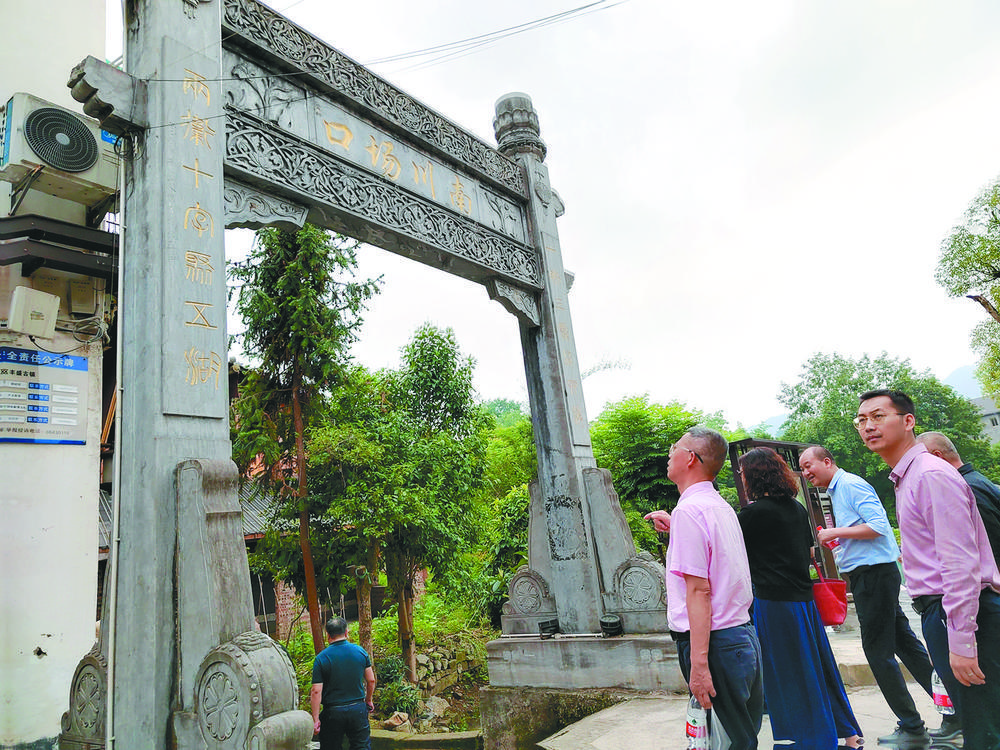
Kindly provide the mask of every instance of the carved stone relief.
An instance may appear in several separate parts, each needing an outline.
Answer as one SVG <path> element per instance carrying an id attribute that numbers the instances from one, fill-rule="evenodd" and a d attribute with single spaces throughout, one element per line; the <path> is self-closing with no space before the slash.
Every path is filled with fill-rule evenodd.
<path id="1" fill-rule="evenodd" d="M 203 661 L 197 676 L 195 694 L 197 723 L 203 737 L 210 747 L 244 749 L 250 728 L 268 717 L 294 709 L 297 693 L 293 668 L 287 655 L 267 635 L 251 631 L 238 635 L 231 641 L 210 651 Z"/>
<path id="2" fill-rule="evenodd" d="M 494 193 L 484 190 L 488 210 L 487 214 L 492 228 L 506 235 L 511 236 L 520 241 L 525 243 L 524 228 L 518 208 L 514 203 Z"/>
<path id="3" fill-rule="evenodd" d="M 308 212 L 306 208 L 259 191 L 231 180 L 226 179 L 224 191 L 225 219 L 227 228 L 241 227 L 254 229 L 273 224 L 300 227 L 304 225 Z"/>
<path id="4" fill-rule="evenodd" d="M 535 571 L 525 566 L 521 566 L 512 578 L 508 588 L 509 596 L 508 600 L 503 606 L 503 613 L 509 615 L 537 615 L 556 611 L 555 601 L 551 596 L 547 582 Z"/>
<path id="5" fill-rule="evenodd" d="M 517 194 L 525 197 L 524 181 L 520 168 L 489 145 L 452 123 L 357 63 L 255 0 L 226 0 L 223 24 L 228 35 L 235 35 L 284 61 L 291 67 L 307 71 L 312 77 L 385 120 L 417 135 L 432 146 Z"/>
<path id="6" fill-rule="evenodd" d="M 240 109 L 246 110 L 277 126 L 287 130 L 292 130 L 296 108 L 304 111 L 305 95 L 303 90 L 288 84 L 282 77 L 269 74 L 261 68 L 241 60 L 236 56 L 229 53 L 224 53 L 224 70 L 229 69 L 229 79 L 225 87 L 226 100 L 230 105 Z M 303 106 L 297 108 L 293 105 L 301 103 Z"/>
<path id="7" fill-rule="evenodd" d="M 523 322 L 533 326 L 539 326 L 541 321 L 538 301 L 535 294 L 497 279 L 487 283 L 487 290 L 491 299 L 497 301 L 512 314 Z"/>
<path id="8" fill-rule="evenodd" d="M 69 709 L 63 715 L 61 721 L 60 747 L 66 750 L 92 750 L 104 746 L 105 726 L 105 715 L 107 699 L 107 662 L 96 643 L 89 653 L 78 664 L 71 683 Z"/>
<path id="9" fill-rule="evenodd" d="M 210 3 L 213 0 L 183 0 L 185 14 L 190 18 L 195 18 L 197 10 L 200 4 Z"/>
<path id="10" fill-rule="evenodd" d="M 246 114 L 228 110 L 226 121 L 226 166 L 270 183 L 285 186 L 316 201 L 328 204 L 453 255 L 467 260 L 531 287 L 541 287 L 538 261 L 532 249 L 497 235 L 455 213 L 406 192 L 385 180 L 356 168 L 289 134 L 268 127 Z"/>
<path id="11" fill-rule="evenodd" d="M 546 498 L 546 519 L 551 557 L 553 561 L 584 559 L 589 557 L 586 541 L 583 537 L 585 526 L 580 498 L 563 495 Z"/>
<path id="12" fill-rule="evenodd" d="M 620 608 L 625 611 L 661 610 L 665 605 L 666 598 L 664 580 L 664 568 L 645 552 L 639 556 L 628 559 L 619 566 L 614 577 L 614 589 L 618 596 Z"/>

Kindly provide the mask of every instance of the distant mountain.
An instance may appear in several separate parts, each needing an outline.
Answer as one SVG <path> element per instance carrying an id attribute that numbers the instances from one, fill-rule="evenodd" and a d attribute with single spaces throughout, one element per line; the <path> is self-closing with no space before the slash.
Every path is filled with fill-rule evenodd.
<path id="1" fill-rule="evenodd" d="M 767 431 L 770 435 L 776 439 L 780 439 L 780 429 L 789 416 L 788 412 L 780 415 L 772 416 L 760 423 Z"/>
<path id="2" fill-rule="evenodd" d="M 982 396 L 982 391 L 981 386 L 975 376 L 975 368 L 972 364 L 959 368 L 952 372 L 948 377 L 944 378 L 942 382 L 950 386 L 960 394 L 970 399 L 978 398 Z"/>

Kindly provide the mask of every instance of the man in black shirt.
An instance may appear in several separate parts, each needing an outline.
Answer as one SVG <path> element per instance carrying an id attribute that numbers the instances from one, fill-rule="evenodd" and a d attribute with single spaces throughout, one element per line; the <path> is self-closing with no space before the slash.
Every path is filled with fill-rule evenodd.
<path id="1" fill-rule="evenodd" d="M 917 436 L 917 440 L 925 445 L 928 451 L 946 461 L 958 470 L 972 490 L 995 558 L 1000 567 L 1000 488 L 979 472 L 968 462 L 963 462 L 952 441 L 941 432 L 926 432 Z"/>

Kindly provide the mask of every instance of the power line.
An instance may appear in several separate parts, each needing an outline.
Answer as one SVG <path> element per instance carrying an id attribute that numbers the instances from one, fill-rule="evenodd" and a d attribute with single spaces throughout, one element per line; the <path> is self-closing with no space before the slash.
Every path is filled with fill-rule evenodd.
<path id="1" fill-rule="evenodd" d="M 599 12 L 623 4 L 629 0 L 622 0 L 606 5 L 607 0 L 601 0 L 590 5 L 566 12 L 566 17 L 562 14 L 533 22 L 530 28 L 510 31 L 509 33 L 495 32 L 496 36 L 452 51 L 448 51 L 432 59 L 399 69 L 395 72 L 424 69 L 454 59 L 459 59 L 475 53 L 482 48 L 490 46 L 508 37 L 528 31 L 547 26 L 566 22 L 595 12 Z M 419 56 L 419 52 L 412 55 Z M 399 58 L 405 59 L 404 55 Z"/>
<path id="2" fill-rule="evenodd" d="M 583 15 L 583 12 L 606 4 L 608 0 L 598 0 L 582 6 L 513 26 L 460 40 L 390 56 L 370 61 L 367 65 L 375 65 L 420 57 L 446 51 L 456 50 L 461 51 L 478 47 L 518 34 L 538 28 L 568 20 L 577 15 Z M 621 3 L 614 3 L 611 7 Z"/>

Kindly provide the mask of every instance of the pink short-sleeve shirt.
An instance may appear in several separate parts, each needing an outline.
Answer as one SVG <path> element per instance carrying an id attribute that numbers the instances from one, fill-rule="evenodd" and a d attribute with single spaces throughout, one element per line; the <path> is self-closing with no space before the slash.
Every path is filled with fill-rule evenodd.
<path id="1" fill-rule="evenodd" d="M 714 488 L 711 482 L 696 483 L 685 490 L 671 516 L 670 540 L 666 560 L 666 586 L 668 603 L 668 623 L 671 630 L 684 632 L 690 629 L 686 603 L 685 574 L 708 579 L 711 587 L 712 612 L 711 631 L 746 624 L 749 620 L 749 610 L 752 600 L 750 573 L 742 532 L 735 512 Z"/>

